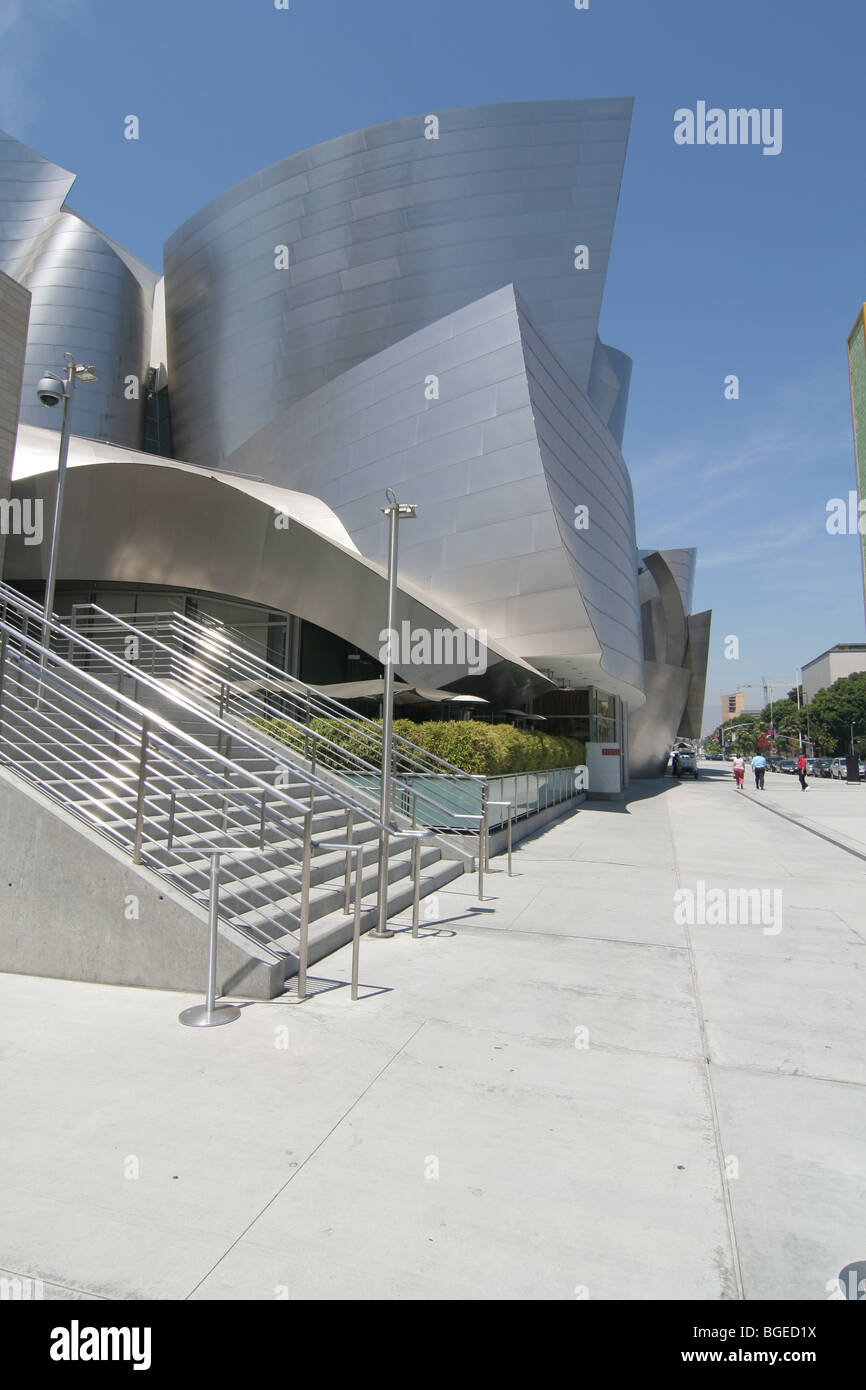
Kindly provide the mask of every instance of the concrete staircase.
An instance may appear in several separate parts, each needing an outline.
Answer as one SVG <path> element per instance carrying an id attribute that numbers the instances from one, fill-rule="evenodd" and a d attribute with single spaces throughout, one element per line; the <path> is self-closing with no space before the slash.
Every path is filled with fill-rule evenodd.
<path id="1" fill-rule="evenodd" d="M 230 729 L 203 702 L 195 706 L 169 682 L 146 681 L 113 658 L 104 670 L 98 657 L 82 669 L 56 655 L 67 635 L 58 623 L 41 682 L 35 667 L 40 653 L 8 631 L 0 687 L 0 764 L 50 804 L 58 805 L 175 888 L 201 910 L 209 902 L 208 858 L 194 851 L 229 822 L 234 839 L 253 844 L 263 835 L 263 848 L 234 858 L 227 852 L 221 876 L 220 921 L 234 940 L 281 962 L 284 981 L 297 973 L 305 818 L 310 815 L 311 850 L 308 901 L 308 962 L 314 963 L 352 938 L 353 914 L 346 910 L 347 836 L 351 819 L 351 843 L 362 846 L 362 931 L 375 923 L 379 843 L 378 809 L 363 792 L 335 774 L 315 774 L 305 760 L 251 727 Z M 387 915 L 392 916 L 412 904 L 413 889 L 410 841 L 394 839 L 389 852 Z M 443 857 L 441 845 L 432 837 L 420 847 L 420 896 L 430 894 L 463 873 L 465 860 Z M 143 797 L 139 797 L 143 730 L 150 729 Z M 169 845 L 169 827 L 174 808 L 174 837 Z M 350 891 L 356 889 L 353 854 Z M 265 789 L 278 788 L 273 801 Z"/>

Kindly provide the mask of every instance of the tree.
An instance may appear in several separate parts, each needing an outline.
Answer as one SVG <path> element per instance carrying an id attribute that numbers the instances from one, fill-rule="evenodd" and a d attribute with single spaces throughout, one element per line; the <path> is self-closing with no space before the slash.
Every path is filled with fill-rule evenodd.
<path id="1" fill-rule="evenodd" d="M 774 727 L 779 735 L 797 734 L 801 727 L 801 719 L 802 713 L 793 700 L 786 698 L 774 702 L 772 707 L 768 704 L 760 714 L 760 719 L 764 724 L 766 728 Z M 772 711 L 772 726 L 771 723 L 771 709 Z"/>
<path id="2" fill-rule="evenodd" d="M 810 725 L 813 731 L 820 729 L 828 741 L 833 741 L 835 751 L 841 754 L 846 752 L 849 744 L 851 724 L 855 724 L 855 747 L 866 740 L 866 672 L 860 672 L 838 679 L 831 687 L 819 691 L 808 708 Z"/>

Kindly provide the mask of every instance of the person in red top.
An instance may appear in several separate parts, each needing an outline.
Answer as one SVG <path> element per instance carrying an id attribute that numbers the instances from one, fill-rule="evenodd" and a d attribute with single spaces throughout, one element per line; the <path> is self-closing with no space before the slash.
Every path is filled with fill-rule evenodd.
<path id="1" fill-rule="evenodd" d="M 805 756 L 801 751 L 797 764 L 797 772 L 802 790 L 806 790 L 808 786 L 806 779 L 806 760 Z"/>

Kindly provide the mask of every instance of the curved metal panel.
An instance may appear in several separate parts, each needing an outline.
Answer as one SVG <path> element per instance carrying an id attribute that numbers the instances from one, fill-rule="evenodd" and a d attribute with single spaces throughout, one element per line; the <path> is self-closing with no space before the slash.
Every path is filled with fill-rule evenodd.
<path id="1" fill-rule="evenodd" d="M 58 575 L 62 581 L 123 583 L 194 589 L 241 599 L 304 618 L 375 655 L 381 648 L 387 610 L 387 571 L 346 546 L 337 520 L 319 500 L 260 483 L 128 451 L 116 450 L 72 437 L 64 502 L 64 521 Z M 501 644 L 490 641 L 480 653 L 487 668 L 478 685 L 479 692 L 522 701 L 550 685 L 546 678 Z M 51 459 L 44 432 L 26 430 L 20 435 L 13 484 L 14 497 L 44 499 L 44 515 L 52 514 L 57 458 Z M 396 620 L 427 631 L 463 626 L 458 615 L 401 579 Z M 51 535 L 45 534 L 41 546 L 24 544 L 24 537 L 10 536 L 5 576 L 10 583 L 44 579 Z M 397 667 L 412 682 L 452 685 L 472 674 L 474 665 L 456 662 L 450 665 Z M 290 516 L 288 527 L 275 525 L 276 509 Z M 47 471 L 31 471 L 50 462 Z"/>
<path id="2" fill-rule="evenodd" d="M 587 395 L 601 415 L 618 446 L 622 447 L 633 361 L 624 353 L 598 340 L 593 357 Z"/>
<path id="3" fill-rule="evenodd" d="M 31 292 L 32 302 L 22 396 L 21 421 L 44 428 L 60 429 L 60 410 L 48 411 L 36 398 L 36 384 L 45 371 L 62 371 L 65 350 L 94 367 L 100 381 L 77 387 L 74 405 L 74 426 L 77 433 L 137 448 L 142 441 L 145 375 L 150 343 L 151 311 L 149 298 L 140 281 L 105 237 L 75 214 L 64 210 L 53 220 L 21 281 Z M 132 375 L 137 380 L 138 399 L 126 399 L 125 380 Z"/>
<path id="4" fill-rule="evenodd" d="M 438 138 L 424 138 L 429 126 L 422 114 L 336 139 L 285 159 L 227 191 L 185 223 L 165 245 L 167 325 L 173 423 L 179 453 L 215 466 L 281 410 L 405 337 L 509 283 L 516 284 L 553 348 L 583 390 L 588 386 L 632 107 L 631 99 L 503 104 L 438 112 Z M 575 269 L 575 246 L 589 246 L 589 268 Z M 276 269 L 275 247 L 288 247 L 289 267 Z"/>
<path id="5" fill-rule="evenodd" d="M 688 702 L 678 732 L 684 737 L 699 738 L 701 734 L 711 627 L 711 612 L 708 610 L 688 617 L 688 644 L 685 663 L 691 674 Z"/>
<path id="6" fill-rule="evenodd" d="M 629 772 L 635 778 L 657 777 L 664 774 L 670 750 L 680 725 L 686 705 L 691 677 L 690 672 L 682 667 L 646 662 L 645 669 L 647 700 L 643 708 L 629 713 Z"/>
<path id="7" fill-rule="evenodd" d="M 0 132 L 0 269 L 13 278 L 20 279 L 27 269 L 41 237 L 58 213 L 75 179 L 75 175 L 50 162 L 28 147 L 4 132 Z"/>
<path id="8" fill-rule="evenodd" d="M 649 552 L 643 557 L 646 567 L 656 584 L 664 616 L 664 643 L 657 646 L 657 659 L 669 665 L 682 666 L 686 651 L 687 631 L 682 594 L 664 555 L 658 552 Z"/>
<path id="9" fill-rule="evenodd" d="M 21 384 L 25 353 L 30 301 L 29 292 L 0 270 L 0 500 L 8 498 L 15 449 Z M 0 575 L 2 570 L 6 539 L 4 526 L 0 531 Z"/>
<path id="10" fill-rule="evenodd" d="M 386 486 L 398 487 L 402 499 L 419 504 L 418 517 L 400 529 L 400 571 L 539 669 L 570 685 L 598 684 L 634 704 L 643 703 L 642 658 L 632 491 L 624 461 L 601 419 L 537 331 L 511 285 L 436 322 L 349 371 L 288 409 L 229 457 L 230 466 L 305 492 L 315 492 L 332 507 L 363 554 L 384 564 L 387 531 L 379 513 Z M 584 503 L 591 510 L 588 530 L 575 528 L 575 508 Z M 435 377 L 439 396 L 431 397 L 426 383 Z"/>

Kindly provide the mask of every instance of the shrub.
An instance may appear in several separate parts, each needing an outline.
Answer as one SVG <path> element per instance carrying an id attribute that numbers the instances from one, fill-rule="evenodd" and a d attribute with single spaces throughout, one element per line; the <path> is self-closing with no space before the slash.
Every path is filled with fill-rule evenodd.
<path id="1" fill-rule="evenodd" d="M 493 724 L 472 720 L 414 722 L 408 719 L 397 719 L 394 723 L 395 734 L 468 773 L 488 776 L 532 771 L 585 764 L 585 746 L 580 740 L 538 731 L 519 730 L 507 724 Z M 320 719 L 311 720 L 310 728 L 347 751 L 367 761 L 373 761 L 368 725 L 362 721 Z M 303 751 L 303 731 L 278 717 L 255 721 L 262 730 L 297 751 Z M 323 753 L 322 762 L 327 763 L 328 757 Z"/>
<path id="2" fill-rule="evenodd" d="M 395 732 L 465 771 L 482 775 L 528 772 L 562 766 L 575 766 L 585 762 L 585 745 L 579 740 L 535 731 L 519 730 L 508 724 L 494 724 L 471 720 L 415 722 L 399 719 L 395 724 Z"/>

